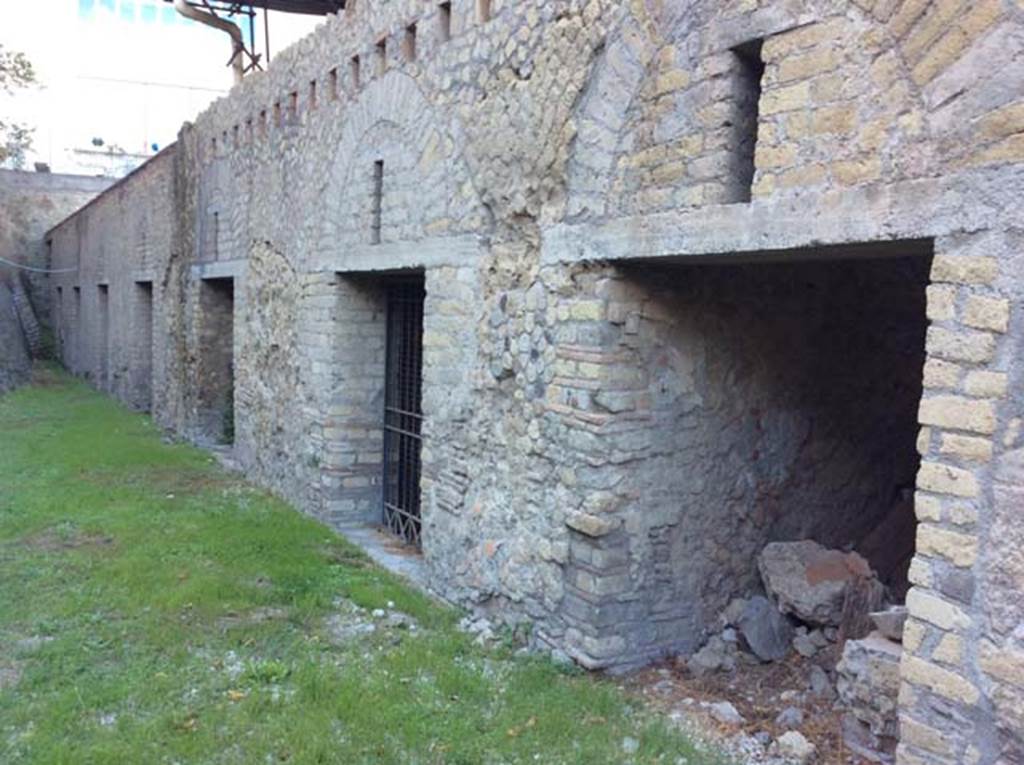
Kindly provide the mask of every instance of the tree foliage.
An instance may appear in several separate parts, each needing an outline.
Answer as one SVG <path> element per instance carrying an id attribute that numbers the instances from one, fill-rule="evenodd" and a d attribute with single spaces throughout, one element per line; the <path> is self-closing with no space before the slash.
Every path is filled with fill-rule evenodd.
<path id="1" fill-rule="evenodd" d="M 0 92 L 10 96 L 17 91 L 36 84 L 36 74 L 31 62 L 23 53 L 6 49 L 0 43 Z M 16 168 L 23 167 L 26 152 L 31 146 L 34 129 L 20 123 L 10 121 L 0 113 L 0 165 L 9 165 Z"/>

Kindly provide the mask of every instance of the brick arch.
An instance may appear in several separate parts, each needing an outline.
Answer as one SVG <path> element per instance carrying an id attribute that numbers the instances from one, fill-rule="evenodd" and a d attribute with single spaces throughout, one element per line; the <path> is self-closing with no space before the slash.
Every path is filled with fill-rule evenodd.
<path id="1" fill-rule="evenodd" d="M 443 120 L 435 108 L 424 96 L 414 79 L 399 71 L 393 71 L 367 85 L 345 115 L 345 122 L 333 161 L 319 190 L 325 207 L 319 238 L 320 252 L 329 254 L 353 241 L 354 234 L 345 226 L 357 204 L 351 197 L 359 192 L 365 164 L 377 158 L 396 158 L 408 184 L 416 184 L 404 196 L 411 225 L 404 226 L 402 239 L 415 239 L 430 235 L 459 232 L 480 207 L 467 167 L 458 149 L 462 131 L 456 122 Z"/>
<path id="2" fill-rule="evenodd" d="M 567 217 L 571 219 L 590 215 L 601 216 L 607 212 L 606 186 L 620 148 L 621 134 L 625 126 L 628 113 L 654 56 L 654 46 L 647 43 L 654 31 L 653 19 L 645 7 L 632 5 L 598 62 L 578 106 L 576 117 L 577 130 L 567 172 Z"/>
<path id="3" fill-rule="evenodd" d="M 843 51 L 847 58 L 863 57 L 864 77 L 891 78 L 873 94 L 876 101 L 886 97 L 906 105 L 913 118 L 886 138 L 878 138 L 877 152 L 885 154 L 880 178 L 936 173 L 956 164 L 956 155 L 971 152 L 978 140 L 968 127 L 993 107 L 990 96 L 999 89 L 984 66 L 963 73 L 965 58 L 982 56 L 993 44 L 987 33 L 1023 12 L 995 1 L 978 4 L 941 24 L 942 4 L 924 4 L 911 0 L 895 3 L 858 0 L 851 4 L 822 0 L 768 3 L 745 16 L 719 0 L 692 0 L 656 10 L 636 2 L 608 42 L 576 111 L 577 133 L 567 173 L 567 216 L 571 220 L 735 201 L 731 189 L 715 189 L 712 182 L 686 193 L 674 187 L 671 167 L 659 175 L 665 186 L 654 195 L 646 178 L 629 179 L 619 162 L 642 143 L 631 120 L 647 91 L 672 88 L 671 75 L 681 73 L 712 84 L 730 64 L 721 55 L 743 40 L 785 34 L 812 36 L 813 22 L 837 19 L 852 41 Z M 871 181 L 871 174 L 852 160 L 830 179 L 837 187 Z M 661 80 L 667 69 L 660 55 L 675 50 L 680 69 Z M 649 140 L 651 144 L 674 150 L 670 139 Z M 775 188 L 769 181 L 758 192 L 769 196 Z M 973 91 L 964 99 L 958 89 L 965 86 Z M 1000 152 L 988 150 L 997 160 Z M 1012 101 L 1009 92 L 1001 100 Z"/>

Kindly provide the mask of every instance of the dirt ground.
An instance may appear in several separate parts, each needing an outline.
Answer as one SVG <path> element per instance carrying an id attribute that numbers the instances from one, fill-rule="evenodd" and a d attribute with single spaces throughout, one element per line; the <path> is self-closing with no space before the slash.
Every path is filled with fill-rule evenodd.
<path id="1" fill-rule="evenodd" d="M 784 661 L 768 663 L 743 663 L 734 672 L 712 672 L 699 677 L 670 659 L 629 676 L 621 683 L 626 690 L 640 697 L 650 706 L 688 725 L 707 731 L 713 742 L 720 744 L 742 762 L 762 763 L 774 761 L 763 747 L 754 746 L 754 740 L 775 739 L 790 729 L 775 723 L 779 713 L 792 706 L 803 712 L 803 722 L 791 728 L 800 732 L 818 748 L 818 765 L 867 765 L 868 761 L 852 753 L 843 743 L 840 724 L 841 713 L 834 708 L 834 699 L 817 695 L 810 688 L 810 670 L 815 664 L 828 671 L 835 667 L 837 647 L 832 646 L 810 659 L 794 654 Z M 744 719 L 741 724 L 726 724 L 717 719 L 702 703 L 712 704 L 729 701 Z"/>

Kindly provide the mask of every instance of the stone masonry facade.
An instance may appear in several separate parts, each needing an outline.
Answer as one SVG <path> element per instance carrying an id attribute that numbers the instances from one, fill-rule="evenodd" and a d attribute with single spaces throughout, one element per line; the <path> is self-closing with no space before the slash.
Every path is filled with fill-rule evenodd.
<path id="1" fill-rule="evenodd" d="M 111 178 L 6 170 L 0 170 L 0 260 L 0 312 L 0 393 L 25 382 L 30 376 L 30 357 L 52 353 L 54 339 L 51 331 L 51 292 L 45 271 L 50 266 L 50 253 L 45 234 L 48 229 L 88 202 L 111 185 Z"/>
<path id="2" fill-rule="evenodd" d="M 1015 0 L 392 0 L 349 0 L 348 7 L 183 128 L 177 143 L 49 232 L 54 267 L 78 269 L 49 279 L 52 319 L 66 366 L 183 437 L 207 444 L 232 442 L 233 458 L 249 476 L 341 530 L 381 521 L 387 294 L 393 279 L 417 274 L 426 284 L 422 344 L 422 562 L 438 595 L 510 622 L 530 623 L 536 646 L 564 651 L 586 667 L 619 669 L 699 647 L 714 615 L 734 596 L 756 587 L 755 557 L 766 542 L 812 538 L 831 546 L 859 547 L 895 503 L 913 505 L 917 524 L 909 570 L 897 572 L 909 611 L 900 666 L 900 764 L 1024 762 L 1024 4 Z"/>

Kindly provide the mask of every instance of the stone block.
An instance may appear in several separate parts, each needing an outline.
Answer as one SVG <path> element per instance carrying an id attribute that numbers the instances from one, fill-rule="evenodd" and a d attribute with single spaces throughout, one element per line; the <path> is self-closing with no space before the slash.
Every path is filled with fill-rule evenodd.
<path id="1" fill-rule="evenodd" d="M 923 383 L 925 388 L 944 389 L 953 389 L 957 387 L 962 373 L 962 367 L 956 364 L 936 358 L 928 358 L 925 364 L 923 376 Z"/>
<path id="2" fill-rule="evenodd" d="M 952 744 L 944 734 L 937 729 L 917 721 L 906 715 L 901 715 L 899 720 L 900 738 L 903 744 L 908 745 L 937 754 L 948 756 L 952 756 L 954 752 Z M 899 761 L 903 761 L 902 755 Z"/>
<path id="3" fill-rule="evenodd" d="M 993 453 L 993 446 L 990 440 L 953 434 L 943 433 L 940 448 L 940 453 L 958 456 L 964 459 L 977 462 L 987 462 L 991 460 Z"/>
<path id="4" fill-rule="evenodd" d="M 938 283 L 969 284 L 978 284 L 987 285 L 995 281 L 999 272 L 999 264 L 995 258 L 987 256 L 964 256 L 936 254 L 933 260 L 931 276 L 931 280 Z"/>
<path id="5" fill-rule="evenodd" d="M 913 656 L 905 656 L 901 665 L 902 677 L 908 682 L 926 687 L 933 692 L 949 700 L 970 705 L 977 703 L 980 697 L 980 692 L 978 688 L 960 674 L 943 668 L 929 661 Z"/>
<path id="6" fill-rule="evenodd" d="M 944 494 L 970 498 L 978 496 L 980 490 L 977 479 L 972 472 L 947 465 L 931 462 L 922 462 L 918 474 L 917 485 L 920 489 L 938 494 Z"/>
<path id="7" fill-rule="evenodd" d="M 978 364 L 988 362 L 994 357 L 995 349 L 995 339 L 991 334 L 983 332 L 964 330 L 952 330 L 941 327 L 933 326 L 928 329 L 927 342 L 928 354 L 949 361 L 974 363 Z"/>
<path id="8" fill-rule="evenodd" d="M 996 399 L 1003 398 L 1008 390 L 1008 376 L 1004 373 L 976 370 L 968 373 L 964 379 L 963 388 L 964 392 L 972 396 Z"/>
<path id="9" fill-rule="evenodd" d="M 807 80 L 793 85 L 771 89 L 763 93 L 760 108 L 760 113 L 766 116 L 804 108 L 810 101 L 810 84 Z"/>
<path id="10" fill-rule="evenodd" d="M 959 607 L 943 599 L 915 587 L 910 590 L 907 596 L 907 606 L 909 615 L 913 618 L 928 622 L 944 630 L 963 631 L 969 628 L 971 621 L 968 615 Z"/>
<path id="11" fill-rule="evenodd" d="M 606 536 L 619 527 L 620 523 L 618 519 L 613 517 L 600 517 L 591 514 L 579 512 L 573 512 L 566 517 L 566 526 L 588 537 L 597 538 Z"/>
<path id="12" fill-rule="evenodd" d="M 1008 300 L 972 295 L 966 301 L 963 320 L 966 325 L 971 327 L 1003 333 L 1008 330 L 1010 317 L 1010 304 Z"/>
<path id="13" fill-rule="evenodd" d="M 927 318 L 933 321 L 945 321 L 954 320 L 956 316 L 957 288 L 951 285 L 933 284 L 927 287 Z"/>

